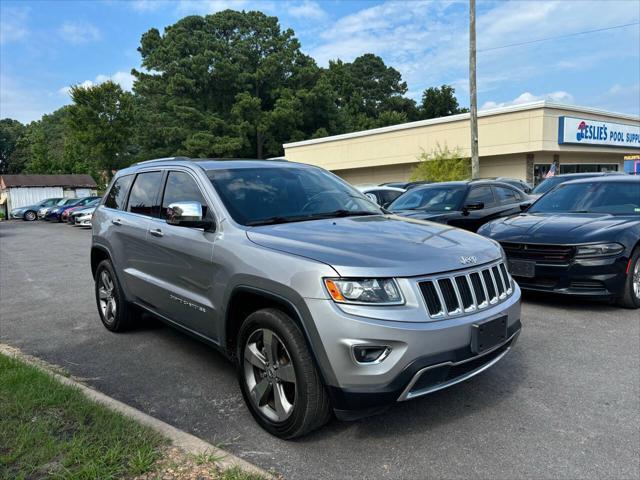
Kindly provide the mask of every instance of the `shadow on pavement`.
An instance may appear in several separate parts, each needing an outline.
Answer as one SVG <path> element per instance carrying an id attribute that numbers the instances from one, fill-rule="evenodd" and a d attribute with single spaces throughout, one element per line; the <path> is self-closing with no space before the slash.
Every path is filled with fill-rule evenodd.
<path id="1" fill-rule="evenodd" d="M 608 300 L 590 299 L 574 296 L 564 295 L 544 292 L 532 291 L 528 291 L 522 290 L 522 298 L 529 303 L 543 305 L 547 307 L 555 307 L 572 310 L 607 311 L 622 309 L 612 302 Z"/>

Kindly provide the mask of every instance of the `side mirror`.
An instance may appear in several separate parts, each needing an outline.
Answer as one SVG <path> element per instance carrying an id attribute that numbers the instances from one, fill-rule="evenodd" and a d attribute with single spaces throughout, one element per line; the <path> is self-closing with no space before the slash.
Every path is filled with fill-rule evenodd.
<path id="1" fill-rule="evenodd" d="M 171 225 L 187 227 L 208 229 L 211 225 L 210 221 L 203 219 L 203 206 L 198 202 L 177 202 L 169 205 L 166 210 L 166 222 Z"/>
<path id="2" fill-rule="evenodd" d="M 475 202 L 477 203 L 472 203 L 465 205 L 464 209 L 468 211 L 485 209 L 484 208 L 484 202 Z"/>
<path id="3" fill-rule="evenodd" d="M 524 203 L 520 204 L 520 210 L 524 212 L 525 211 L 533 204 L 530 202 L 526 202 L 528 203 Z"/>

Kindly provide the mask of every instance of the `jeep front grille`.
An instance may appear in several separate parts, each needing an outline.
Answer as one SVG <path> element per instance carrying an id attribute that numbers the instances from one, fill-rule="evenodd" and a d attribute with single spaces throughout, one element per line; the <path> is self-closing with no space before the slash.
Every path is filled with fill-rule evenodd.
<path id="1" fill-rule="evenodd" d="M 504 263 L 500 262 L 493 265 L 436 276 L 427 280 L 419 281 L 419 287 L 423 295 L 430 317 L 436 319 L 460 315 L 469 313 L 495 305 L 503 301 L 513 293 L 510 276 Z"/>

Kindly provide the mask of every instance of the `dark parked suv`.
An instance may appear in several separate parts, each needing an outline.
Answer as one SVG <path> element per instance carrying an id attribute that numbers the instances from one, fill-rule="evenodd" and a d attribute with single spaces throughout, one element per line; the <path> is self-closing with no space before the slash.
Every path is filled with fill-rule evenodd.
<path id="1" fill-rule="evenodd" d="M 387 207 L 392 212 L 415 219 L 434 221 L 476 232 L 480 227 L 489 221 L 519 213 L 531 204 L 532 200 L 522 191 L 506 183 L 489 180 L 476 180 L 470 181 L 442 182 L 416 187 L 404 193 Z"/>
<path id="2" fill-rule="evenodd" d="M 327 422 L 333 410 L 343 420 L 373 413 L 395 402 L 412 399 L 466 380 L 494 365 L 510 351 L 520 332 L 520 290 L 507 271 L 504 253 L 497 242 L 457 228 L 390 215 L 341 179 L 320 168 L 283 161 L 231 161 L 168 159 L 140 163 L 118 173 L 93 217 L 91 260 L 97 305 L 102 322 L 111 331 L 123 331 L 134 321 L 137 311 L 144 310 L 221 350 L 237 364 L 240 389 L 251 412 L 263 428 L 284 439 L 302 435 Z"/>

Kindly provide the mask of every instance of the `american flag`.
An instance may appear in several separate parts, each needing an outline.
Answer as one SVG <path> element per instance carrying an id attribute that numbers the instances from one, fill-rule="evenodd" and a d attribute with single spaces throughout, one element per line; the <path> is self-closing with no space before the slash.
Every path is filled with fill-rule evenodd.
<path id="1" fill-rule="evenodd" d="M 545 176 L 545 178 L 549 178 L 555 176 L 557 168 L 556 163 L 552 163 L 550 170 L 549 170 Z"/>

